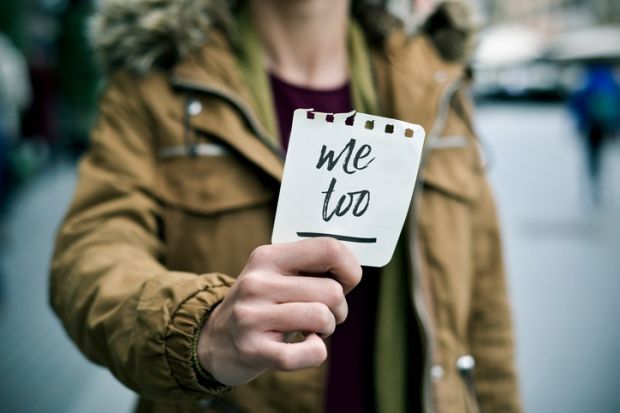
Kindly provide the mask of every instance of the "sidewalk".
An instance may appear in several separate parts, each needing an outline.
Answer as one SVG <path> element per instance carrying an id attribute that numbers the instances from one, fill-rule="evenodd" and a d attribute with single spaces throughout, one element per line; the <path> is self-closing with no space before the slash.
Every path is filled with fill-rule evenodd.
<path id="1" fill-rule="evenodd" d="M 604 203 L 600 209 L 595 209 L 590 201 L 579 138 L 575 134 L 569 115 L 560 106 L 504 104 L 479 108 L 478 117 L 479 131 L 489 148 L 491 160 L 490 176 L 499 202 L 516 324 L 523 397 L 527 412 L 608 413 L 620 411 L 620 371 L 617 366 L 620 355 L 620 332 L 617 327 L 620 306 L 620 141 L 606 152 L 603 186 Z"/>
<path id="2" fill-rule="evenodd" d="M 75 179 L 74 164 L 63 163 L 46 168 L 38 178 L 16 193 L 2 222 L 4 227 L 0 232 L 0 344 L 0 371 L 4 372 L 0 383 L 0 399 L 2 403 L 2 410 L 7 412 L 120 413 L 129 412 L 134 402 L 133 394 L 116 381 L 107 370 L 97 367 L 85 359 L 69 340 L 49 306 L 47 294 L 47 284 L 48 266 L 52 251 L 54 233 L 72 195 Z"/>

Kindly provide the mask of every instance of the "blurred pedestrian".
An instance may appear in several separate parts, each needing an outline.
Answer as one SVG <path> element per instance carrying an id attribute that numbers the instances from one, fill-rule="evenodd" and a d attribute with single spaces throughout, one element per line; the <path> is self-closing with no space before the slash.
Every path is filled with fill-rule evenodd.
<path id="1" fill-rule="evenodd" d="M 367 413 L 520 411 L 513 355 L 513 337 L 495 208 L 480 160 L 472 124 L 465 69 L 473 30 L 465 3 L 453 0 L 440 3 L 415 35 L 403 32 L 400 22 L 375 2 L 360 0 L 251 0 L 238 2 L 195 0 L 105 0 L 94 24 L 93 40 L 108 77 L 90 150 L 82 163 L 76 196 L 58 235 L 51 276 L 51 303 L 74 341 L 90 359 L 106 366 L 123 382 L 141 395 L 138 412 L 344 412 Z M 425 166 L 407 224 L 391 262 L 384 268 L 362 268 L 344 243 L 325 237 L 278 245 L 269 245 L 292 112 L 299 107 L 335 112 L 358 111 L 394 117 L 423 125 L 427 131 Z M 290 332 L 304 332 L 289 343 Z"/>
<path id="2" fill-rule="evenodd" d="M 571 106 L 577 119 L 578 126 L 583 136 L 585 145 L 587 170 L 590 181 L 593 201 L 598 205 L 601 201 L 601 176 L 603 152 L 606 144 L 614 134 L 620 130 L 620 87 L 615 79 L 612 68 L 608 65 L 600 63 L 587 66 L 583 88 L 577 91 L 571 98 Z"/>

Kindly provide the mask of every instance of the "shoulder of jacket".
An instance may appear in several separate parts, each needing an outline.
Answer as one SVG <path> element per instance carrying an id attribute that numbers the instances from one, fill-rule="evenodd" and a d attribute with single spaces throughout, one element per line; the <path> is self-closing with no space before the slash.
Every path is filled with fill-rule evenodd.
<path id="1" fill-rule="evenodd" d="M 122 111 L 127 110 L 136 111 L 133 113 L 146 113 L 158 108 L 166 107 L 171 103 L 173 95 L 168 74 L 160 70 L 154 70 L 148 73 L 142 74 L 134 73 L 124 68 L 119 68 L 111 71 L 105 77 L 100 86 L 98 103 L 100 111 Z"/>

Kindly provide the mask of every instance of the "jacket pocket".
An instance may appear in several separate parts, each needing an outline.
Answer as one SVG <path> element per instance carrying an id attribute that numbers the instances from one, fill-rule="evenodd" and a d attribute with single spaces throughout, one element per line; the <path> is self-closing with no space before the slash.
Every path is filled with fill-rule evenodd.
<path id="1" fill-rule="evenodd" d="M 233 276 L 239 274 L 252 250 L 258 246 L 269 243 L 272 229 L 277 184 L 248 163 L 233 155 L 223 154 L 215 156 L 184 156 L 172 157 L 160 162 L 160 197 L 163 207 L 162 237 L 167 248 L 164 261 L 168 268 L 180 271 L 188 271 L 197 273 L 220 272 Z"/>
<path id="2" fill-rule="evenodd" d="M 161 189 L 160 195 L 164 203 L 169 206 L 201 214 L 213 214 L 236 209 L 245 208 L 266 203 L 272 200 L 274 196 L 274 186 L 268 184 L 268 179 L 247 163 L 228 153 L 221 147 L 221 151 L 216 151 L 217 147 L 213 145 L 205 148 L 205 154 L 199 153 L 195 156 L 182 155 L 167 158 L 159 163 Z"/>

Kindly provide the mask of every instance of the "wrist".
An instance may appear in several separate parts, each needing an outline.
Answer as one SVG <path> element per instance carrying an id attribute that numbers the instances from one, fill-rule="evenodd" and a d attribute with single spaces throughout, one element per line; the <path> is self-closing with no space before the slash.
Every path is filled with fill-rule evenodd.
<path id="1" fill-rule="evenodd" d="M 209 316 L 207 316 L 196 333 L 194 340 L 192 351 L 192 361 L 193 369 L 196 375 L 197 380 L 200 385 L 210 390 L 220 393 L 230 390 L 231 387 L 218 381 L 209 371 L 209 366 L 207 353 L 210 352 L 203 350 L 206 348 L 205 341 L 206 326 Z"/>

